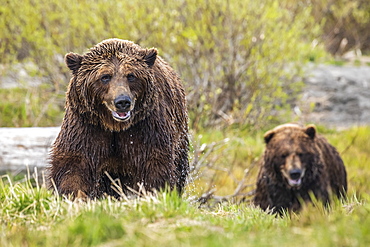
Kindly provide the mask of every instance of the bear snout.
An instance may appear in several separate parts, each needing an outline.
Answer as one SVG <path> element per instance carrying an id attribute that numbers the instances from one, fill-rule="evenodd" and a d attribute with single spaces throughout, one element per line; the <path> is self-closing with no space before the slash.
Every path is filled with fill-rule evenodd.
<path id="1" fill-rule="evenodd" d="M 130 97 L 129 96 L 121 95 L 114 99 L 114 104 L 118 112 L 126 112 L 130 111 L 131 105 L 132 105 L 132 101 Z"/>
<path id="2" fill-rule="evenodd" d="M 293 169 L 289 171 L 289 175 L 291 179 L 296 180 L 300 178 L 302 174 L 302 170 L 300 169 Z"/>
<path id="3" fill-rule="evenodd" d="M 300 187 L 302 183 L 302 179 L 304 176 L 305 171 L 304 169 L 296 168 L 291 168 L 287 173 L 287 174 L 286 178 L 288 183 L 290 187 L 295 188 L 300 188 Z"/>
<path id="4" fill-rule="evenodd" d="M 132 111 L 135 105 L 135 101 L 129 96 L 125 95 L 118 95 L 113 101 L 105 101 L 103 102 L 111 112 L 114 119 L 117 121 L 121 122 L 129 120 L 132 116 Z"/>

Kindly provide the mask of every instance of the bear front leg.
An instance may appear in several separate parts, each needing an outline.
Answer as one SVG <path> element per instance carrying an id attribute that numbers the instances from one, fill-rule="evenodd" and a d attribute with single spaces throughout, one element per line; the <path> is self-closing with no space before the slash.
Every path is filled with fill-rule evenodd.
<path id="1" fill-rule="evenodd" d="M 63 178 L 61 179 L 60 184 L 61 185 L 57 186 L 58 192 L 59 193 L 63 195 L 68 195 L 72 197 L 72 199 L 79 198 L 85 199 L 89 197 L 89 192 L 93 191 L 92 190 L 91 186 L 88 185 L 87 181 L 83 181 L 85 179 L 78 174 L 65 174 Z"/>
<path id="2" fill-rule="evenodd" d="M 270 207 L 271 210 L 271 208 L 272 202 L 269 194 L 269 190 L 268 185 L 270 180 L 269 177 L 262 172 L 259 173 L 261 174 L 258 174 L 256 191 L 253 199 L 253 202 L 255 206 L 259 206 L 261 209 L 266 210 Z"/>
<path id="3" fill-rule="evenodd" d="M 85 198 L 90 197 L 90 198 L 94 197 L 94 187 L 91 181 L 91 177 L 90 174 L 92 173 L 87 170 L 89 169 L 82 169 L 75 164 L 73 165 L 59 165 L 65 162 L 62 162 L 57 165 L 53 165 L 51 171 L 50 178 L 52 181 L 50 186 L 51 188 L 55 187 L 59 194 L 62 195 L 71 196 L 72 199 L 77 198 Z"/>
<path id="4" fill-rule="evenodd" d="M 145 168 L 146 171 L 141 172 L 142 176 L 138 181 L 134 182 L 134 186 L 138 189 L 137 184 L 142 184 L 146 191 L 156 190 L 158 191 L 162 189 L 168 189 L 173 190 L 176 188 L 178 191 L 177 184 L 179 178 L 180 180 L 179 174 L 177 174 L 175 165 L 174 165 L 173 161 L 164 162 L 155 159 L 151 159 L 146 163 Z"/>

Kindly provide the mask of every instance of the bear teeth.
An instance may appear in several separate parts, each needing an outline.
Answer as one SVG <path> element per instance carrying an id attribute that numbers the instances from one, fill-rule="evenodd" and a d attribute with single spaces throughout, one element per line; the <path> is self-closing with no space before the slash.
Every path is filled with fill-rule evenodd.
<path id="1" fill-rule="evenodd" d="M 126 112 L 118 112 L 112 111 L 112 114 L 115 119 L 122 121 L 129 119 L 131 115 L 130 111 Z"/>

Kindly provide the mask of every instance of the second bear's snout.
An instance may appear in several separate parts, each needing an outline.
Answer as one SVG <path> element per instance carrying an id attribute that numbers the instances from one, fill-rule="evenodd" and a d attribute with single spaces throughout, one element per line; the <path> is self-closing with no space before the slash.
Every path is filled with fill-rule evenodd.
<path id="1" fill-rule="evenodd" d="M 301 178 L 302 172 L 302 170 L 300 169 L 293 169 L 289 171 L 289 175 L 291 179 L 296 180 L 300 178 Z"/>

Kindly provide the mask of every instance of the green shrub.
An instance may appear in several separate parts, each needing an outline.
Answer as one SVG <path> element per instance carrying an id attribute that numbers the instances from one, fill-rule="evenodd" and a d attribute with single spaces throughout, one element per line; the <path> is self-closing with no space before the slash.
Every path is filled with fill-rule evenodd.
<path id="1" fill-rule="evenodd" d="M 314 0 L 312 3 L 314 7 L 312 15 L 319 21 L 325 23 L 323 27 L 323 40 L 325 43 L 326 49 L 332 54 L 339 56 L 350 50 L 355 50 L 357 55 L 361 55 L 361 53 L 365 53 L 369 54 L 370 50 L 370 2 L 367 0 Z"/>
<path id="2" fill-rule="evenodd" d="M 0 102 L 0 126 L 5 127 L 20 127 L 51 126 L 59 125 L 63 117 L 63 106 L 64 98 L 51 90 L 49 86 L 40 86 L 42 87 L 30 88 L 0 89 L 0 98 L 2 99 Z"/>
<path id="3" fill-rule="evenodd" d="M 260 1 L 217 0 L 213 1 L 200 0 L 164 1 L 135 0 L 125 1 L 100 1 L 14 0 L 1 4 L 0 42 L 0 63 L 8 63 L 12 61 L 30 61 L 38 65 L 40 74 L 47 77 L 48 82 L 58 89 L 64 89 L 69 75 L 62 58 L 65 53 L 72 51 L 82 53 L 88 48 L 104 39 L 114 37 L 131 40 L 145 47 L 157 47 L 160 53 L 180 74 L 185 84 L 188 97 L 191 127 L 195 129 L 216 124 L 246 123 L 257 128 L 275 119 L 280 120 L 276 110 L 286 109 L 289 101 L 300 88 L 299 77 L 301 73 L 300 67 L 305 60 L 314 60 L 317 55 L 312 49 L 311 42 L 318 33 L 319 29 L 312 16 L 310 8 L 291 8 L 284 4 L 289 1 L 266 0 Z"/>

